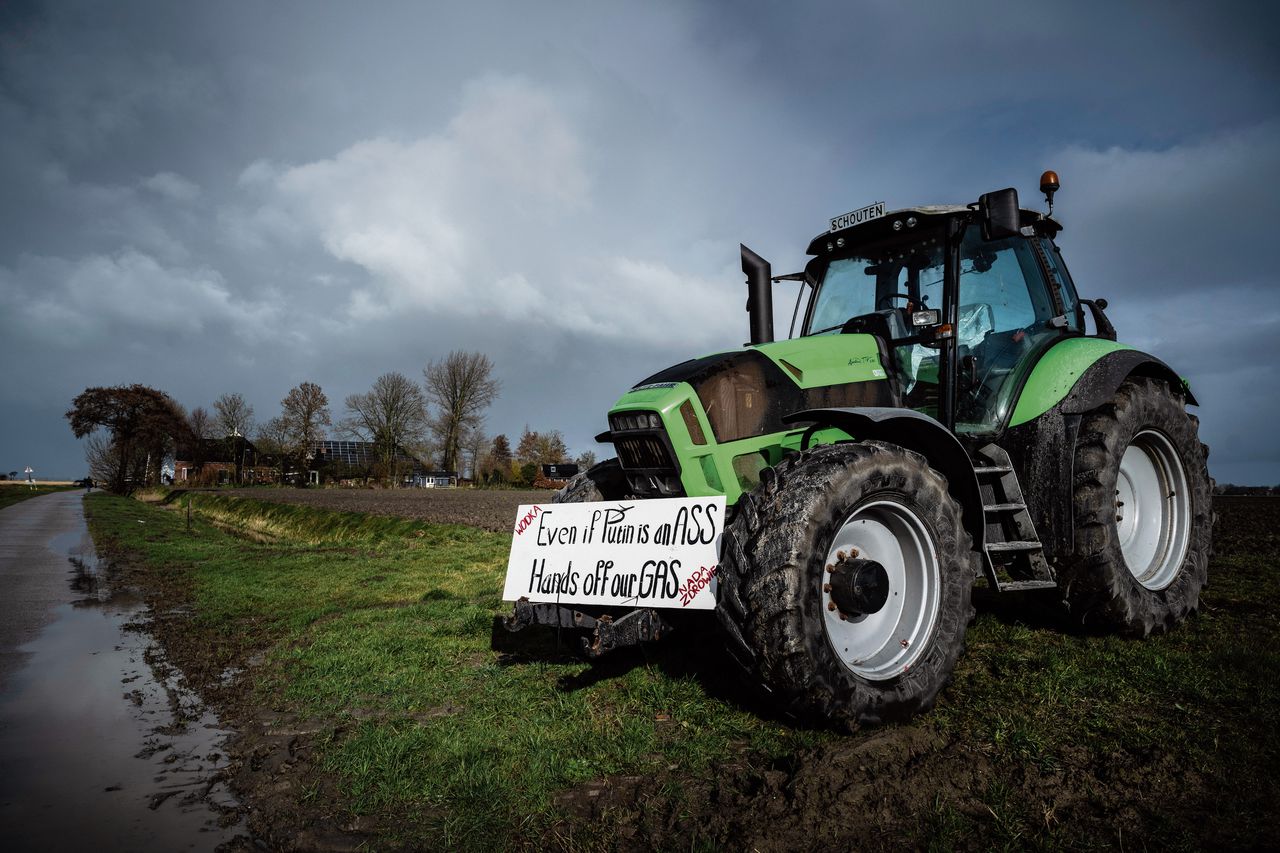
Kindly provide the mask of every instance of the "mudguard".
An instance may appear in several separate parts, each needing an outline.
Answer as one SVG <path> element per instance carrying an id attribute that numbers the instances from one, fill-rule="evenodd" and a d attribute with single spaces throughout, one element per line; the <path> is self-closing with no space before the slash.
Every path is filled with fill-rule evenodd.
<path id="1" fill-rule="evenodd" d="M 802 446 L 807 447 L 812 433 L 824 427 L 834 427 L 859 440 L 879 440 L 895 444 L 923 455 L 932 467 L 945 477 L 948 490 L 961 506 L 963 523 L 972 537 L 974 548 L 982 553 L 985 543 L 985 524 L 982 501 L 973 465 L 959 440 L 937 420 L 924 414 L 907 409 L 879 407 L 809 409 L 782 417 L 783 423 L 811 423 Z"/>
<path id="2" fill-rule="evenodd" d="M 1175 389 L 1181 389 L 1187 403 L 1191 405 L 1199 405 L 1186 383 L 1171 367 L 1155 357 L 1137 350 L 1122 350 L 1105 355 L 1096 362 L 1080 377 L 1062 402 L 1062 411 L 1067 414 L 1081 414 L 1092 410 L 1110 401 L 1121 384 L 1132 375 L 1165 379 Z"/>
<path id="3" fill-rule="evenodd" d="M 1043 353 L 1019 390 L 1017 402 L 1008 425 L 1016 427 L 1031 421 L 1058 406 L 1067 414 L 1089 411 L 1110 399 L 1123 381 L 1132 374 L 1165 379 L 1176 388 L 1182 388 L 1188 403 L 1198 405 L 1187 386 L 1174 370 L 1155 357 L 1122 344 L 1090 337 L 1063 338 Z"/>

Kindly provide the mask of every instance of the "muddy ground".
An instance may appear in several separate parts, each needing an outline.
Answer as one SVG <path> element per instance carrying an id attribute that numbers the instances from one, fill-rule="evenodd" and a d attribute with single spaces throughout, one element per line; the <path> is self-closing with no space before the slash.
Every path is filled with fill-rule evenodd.
<path id="1" fill-rule="evenodd" d="M 247 672 L 259 659 L 254 642 L 249 638 L 236 647 L 212 646 L 193 624 L 190 586 L 184 574 L 173 574 L 140 565 L 129 552 L 113 549 L 109 543 L 98 543 L 100 556 L 112 566 L 110 585 L 113 590 L 131 590 L 145 597 L 146 611 L 135 616 L 130 630 L 153 637 L 160 648 L 147 659 L 160 678 L 178 678 L 185 693 L 202 699 L 204 707 L 193 704 L 181 709 L 185 720 L 197 720 L 208 710 L 218 711 L 221 725 L 235 733 L 224 745 L 230 760 L 214 775 L 214 782 L 237 792 L 240 800 L 223 804 L 228 823 L 241 823 L 248 830 L 218 849 L 225 852 L 261 849 L 332 850 L 356 849 L 345 841 L 335 845 L 319 843 L 306 828 L 326 822 L 325 815 L 304 815 L 285 805 L 296 801 L 297 785 L 309 774 L 305 759 L 306 747 L 300 744 L 297 733 L 268 712 L 260 712 L 250 700 Z"/>
<path id="2" fill-rule="evenodd" d="M 698 777 L 605 777 L 562 793 L 556 798 L 561 817 L 540 826 L 524 840 L 528 849 L 714 849 L 776 851 L 796 849 L 982 849 L 1047 845 L 1072 849 L 1121 849 L 1146 846 L 1151 838 L 1180 838 L 1191 847 L 1260 848 L 1280 835 L 1274 782 L 1233 792 L 1221 776 L 1191 766 L 1174 750 L 1105 755 L 1081 747 L 1048 763 L 1029 761 L 1013 764 L 993 751 L 942 731 L 926 719 L 917 724 L 871 729 L 766 764 L 749 754 Z M 167 649 L 167 654 L 237 735 L 229 746 L 234 756 L 228 774 L 243 803 L 255 842 L 242 839 L 231 849 L 342 850 L 394 848 L 399 828 L 389 817 L 351 817 L 338 782 L 312 762 L 322 726 L 250 703 L 248 676 L 261 656 L 252 636 L 237 645 L 209 648 L 192 623 L 184 580 L 128 563 L 127 554 L 114 554 L 127 579 L 147 590 L 154 617 L 150 628 Z M 501 530 L 519 502 L 547 499 L 545 493 L 443 491 L 427 493 L 280 490 L 272 497 L 340 509 L 390 513 L 394 507 L 415 518 L 478 523 L 481 515 Z M 1232 499 L 1222 502 L 1218 552 L 1265 551 L 1272 566 L 1280 556 L 1280 500 Z M 714 650 L 675 656 L 713 691 L 753 702 L 726 674 Z M 1222 816 L 1226 798 L 1245 799 L 1248 822 Z M 597 677 L 608 677 L 610 668 L 637 665 L 625 655 L 601 666 Z M 1267 602 L 1262 618 L 1275 620 L 1276 602 Z M 403 815 L 395 818 L 411 825 L 419 816 Z"/>
<path id="3" fill-rule="evenodd" d="M 508 532 L 513 529 L 517 507 L 522 504 L 546 503 L 553 493 L 545 490 L 459 489 L 248 488 L 244 489 L 218 489 L 216 494 L 247 497 L 259 500 L 296 504 L 337 511 L 359 512 L 424 520 L 433 522 L 464 524 L 495 532 Z"/>

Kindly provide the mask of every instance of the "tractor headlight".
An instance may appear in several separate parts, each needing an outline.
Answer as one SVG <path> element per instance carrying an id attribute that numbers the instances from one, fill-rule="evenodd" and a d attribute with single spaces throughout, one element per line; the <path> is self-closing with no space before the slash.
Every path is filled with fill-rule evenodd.
<path id="1" fill-rule="evenodd" d="M 610 417 L 611 429 L 617 431 L 658 430 L 663 429 L 663 423 L 659 415 L 653 412 L 625 412 L 615 414 Z"/>

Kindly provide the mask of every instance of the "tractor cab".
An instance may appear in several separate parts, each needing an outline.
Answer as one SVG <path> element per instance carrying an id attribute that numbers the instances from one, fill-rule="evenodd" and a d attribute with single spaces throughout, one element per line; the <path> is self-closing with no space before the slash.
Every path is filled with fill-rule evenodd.
<path id="1" fill-rule="evenodd" d="M 1084 334 L 1080 300 L 1052 239 L 1061 226 L 1043 213 L 1018 209 L 1014 190 L 1004 190 L 1013 200 L 1002 208 L 1006 220 L 993 222 L 987 211 L 996 205 L 916 207 L 863 218 L 857 224 L 818 235 L 808 247 L 813 256 L 801 278 L 809 287 L 800 336 L 870 333 L 877 339 L 897 405 L 929 415 L 958 433 L 977 436 L 999 433 L 1007 423 L 1020 386 L 1041 353 L 1063 337 Z"/>

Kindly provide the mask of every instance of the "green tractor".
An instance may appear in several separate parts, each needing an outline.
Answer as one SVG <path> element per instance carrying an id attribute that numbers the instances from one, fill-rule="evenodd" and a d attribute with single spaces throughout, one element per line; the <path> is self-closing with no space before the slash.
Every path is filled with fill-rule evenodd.
<path id="1" fill-rule="evenodd" d="M 927 711 L 951 679 L 971 620 L 975 582 L 1001 593 L 1056 595 L 1076 622 L 1138 638 L 1167 629 L 1197 610 L 1211 548 L 1211 485 L 1189 385 L 1163 361 L 1118 342 L 1102 300 L 1080 299 L 1054 240 L 1062 227 L 1051 215 L 1057 175 L 1047 171 L 1041 180 L 1050 214 L 1021 209 L 1014 188 L 984 194 L 975 204 L 887 210 L 882 202 L 844 215 L 810 243 L 803 272 L 772 278 L 769 264 L 742 246 L 752 340 L 744 348 L 685 361 L 638 382 L 609 412 L 609 428 L 597 440 L 614 444 L 618 455 L 578 475 L 556 497 L 558 503 L 723 495 L 727 506 L 713 610 L 733 658 L 785 713 L 810 721 L 872 724 Z M 583 645 L 592 654 L 659 636 L 676 622 L 662 609 L 569 608 L 518 600 L 510 630 L 538 623 L 590 631 Z M 791 339 L 773 340 L 772 284 L 783 279 L 800 283 Z"/>

